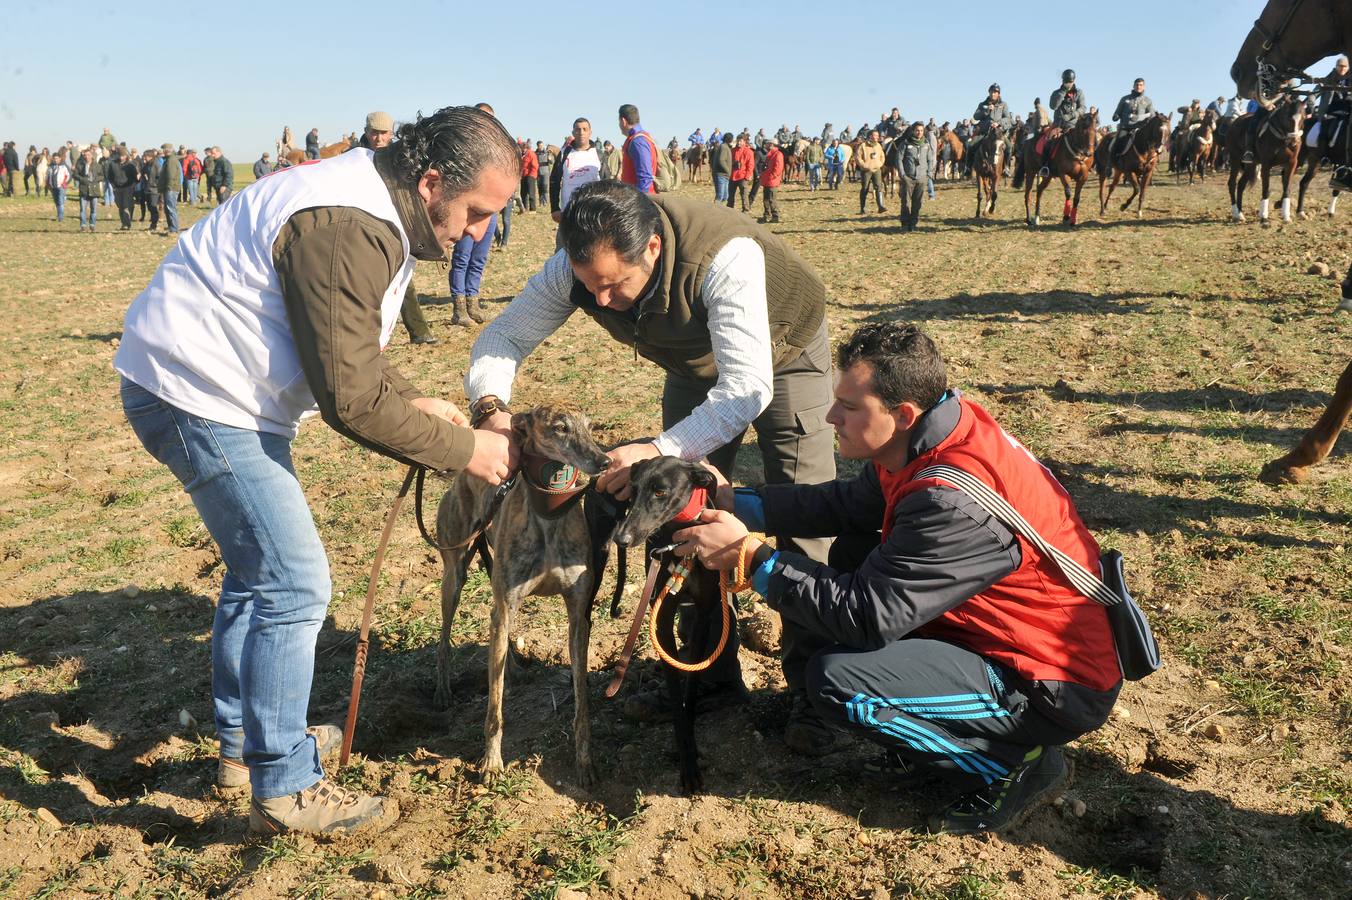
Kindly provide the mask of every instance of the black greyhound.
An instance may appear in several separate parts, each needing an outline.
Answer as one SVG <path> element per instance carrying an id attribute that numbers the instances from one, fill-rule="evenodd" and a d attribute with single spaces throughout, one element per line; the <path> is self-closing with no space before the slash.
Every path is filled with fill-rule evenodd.
<path id="1" fill-rule="evenodd" d="M 660 457 L 635 463 L 631 470 L 632 500 L 627 514 L 614 533 L 614 542 L 623 548 L 646 542 L 657 549 L 661 573 L 653 589 L 655 596 L 672 577 L 669 566 L 676 558 L 671 550 L 674 533 L 690 526 L 701 511 L 711 504 L 716 478 L 705 466 L 671 457 Z M 710 645 L 720 619 L 721 587 L 718 573 L 707 569 L 692 557 L 688 559 L 689 573 L 675 594 L 662 605 L 656 625 L 657 637 L 668 656 L 689 663 Z M 693 728 L 700 680 L 663 662 L 668 688 L 674 707 L 675 740 L 681 787 L 691 795 L 703 789 Z M 674 615 L 679 604 L 688 604 L 694 609 L 685 648 L 676 647 Z"/>

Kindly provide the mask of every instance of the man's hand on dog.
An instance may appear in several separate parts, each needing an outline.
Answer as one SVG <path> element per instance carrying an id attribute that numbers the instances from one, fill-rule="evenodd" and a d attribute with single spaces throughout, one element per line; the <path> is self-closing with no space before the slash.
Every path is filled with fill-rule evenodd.
<path id="1" fill-rule="evenodd" d="M 493 485 L 499 485 L 508 478 L 516 463 L 516 452 L 508 438 L 499 433 L 481 428 L 474 431 L 475 444 L 473 454 L 464 471 Z"/>
<path id="2" fill-rule="evenodd" d="M 630 468 L 636 462 L 661 456 L 661 451 L 652 443 L 624 444 L 608 452 L 610 463 L 606 470 L 597 478 L 595 485 L 597 489 L 611 494 L 620 500 L 627 500 L 631 498 L 630 477 Z"/>
<path id="3" fill-rule="evenodd" d="M 456 426 L 466 426 L 470 423 L 467 417 L 454 403 L 433 397 L 421 397 L 410 401 L 414 406 L 423 412 L 443 419 Z"/>
<path id="4" fill-rule="evenodd" d="M 697 524 L 673 533 L 673 540 L 681 543 L 673 551 L 679 555 L 695 555 L 707 569 L 722 571 L 734 569 L 737 565 L 739 549 L 748 532 L 746 526 L 728 511 L 706 509 L 699 514 Z"/>

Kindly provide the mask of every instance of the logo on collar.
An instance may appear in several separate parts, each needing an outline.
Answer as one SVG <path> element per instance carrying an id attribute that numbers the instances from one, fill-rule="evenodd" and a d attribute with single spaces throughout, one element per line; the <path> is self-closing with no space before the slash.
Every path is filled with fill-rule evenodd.
<path id="1" fill-rule="evenodd" d="M 578 480 L 579 474 L 576 468 L 569 464 L 545 458 L 540 464 L 535 473 L 535 481 L 544 490 L 552 492 L 564 492 L 574 489 Z"/>

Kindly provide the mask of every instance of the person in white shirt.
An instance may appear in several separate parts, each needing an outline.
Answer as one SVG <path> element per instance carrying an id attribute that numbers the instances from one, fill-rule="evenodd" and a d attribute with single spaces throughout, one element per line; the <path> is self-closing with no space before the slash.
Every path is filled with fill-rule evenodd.
<path id="1" fill-rule="evenodd" d="M 593 142 L 591 124 L 587 118 L 579 118 L 574 121 L 572 131 L 572 141 L 562 149 L 560 158 L 551 173 L 549 191 L 552 218 L 558 224 L 562 218 L 562 212 L 577 189 L 587 184 L 609 177 L 606 162 L 607 153 L 602 146 Z"/>
<path id="2" fill-rule="evenodd" d="M 606 180 L 575 189 L 561 214 L 561 248 L 475 341 L 464 385 L 480 427 L 510 435 L 509 402 L 515 375 L 522 360 L 580 309 L 618 341 L 667 371 L 662 400 L 662 432 L 655 439 L 621 445 L 610 452 L 611 463 L 595 486 L 626 500 L 632 464 L 664 454 L 694 461 L 705 458 L 731 479 L 737 450 L 748 426 L 755 425 L 767 483 L 816 484 L 835 477 L 833 432 L 824 417 L 832 402 L 831 364 L 825 316 L 825 287 L 815 271 L 778 236 L 727 207 L 670 194 L 644 195 L 627 184 Z M 733 641 L 705 675 L 705 694 L 738 695 L 741 685 Z M 638 697 L 625 707 L 636 718 L 655 717 L 665 696 Z M 800 550 L 824 563 L 830 543 L 826 539 L 794 539 Z"/>

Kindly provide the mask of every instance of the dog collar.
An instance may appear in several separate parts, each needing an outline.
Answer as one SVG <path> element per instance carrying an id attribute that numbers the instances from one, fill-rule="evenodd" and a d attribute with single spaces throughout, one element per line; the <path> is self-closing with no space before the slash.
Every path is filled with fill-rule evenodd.
<path id="1" fill-rule="evenodd" d="M 548 458 L 531 455 L 523 455 L 522 470 L 528 484 L 536 490 L 550 494 L 571 494 L 580 490 L 577 484 L 581 473 L 572 465 Z"/>
<path id="2" fill-rule="evenodd" d="M 702 487 L 696 487 L 692 492 L 690 499 L 684 508 L 672 519 L 674 523 L 684 524 L 695 521 L 706 507 L 708 502 L 708 491 Z"/>

